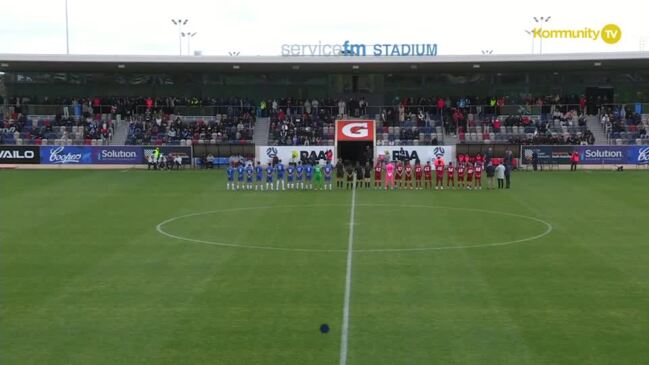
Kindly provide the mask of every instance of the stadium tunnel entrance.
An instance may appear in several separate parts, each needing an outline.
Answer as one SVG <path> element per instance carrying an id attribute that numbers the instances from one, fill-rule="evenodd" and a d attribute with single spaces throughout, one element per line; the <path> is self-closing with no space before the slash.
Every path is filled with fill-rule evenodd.
<path id="1" fill-rule="evenodd" d="M 367 162 L 373 162 L 373 157 L 374 145 L 373 141 L 338 141 L 337 148 L 337 155 L 342 161 L 346 163 L 350 162 L 354 164 L 359 161 L 363 165 Z"/>

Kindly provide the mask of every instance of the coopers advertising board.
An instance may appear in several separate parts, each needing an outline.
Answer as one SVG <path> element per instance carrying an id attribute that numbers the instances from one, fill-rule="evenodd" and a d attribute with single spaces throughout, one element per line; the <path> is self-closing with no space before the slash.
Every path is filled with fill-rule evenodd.
<path id="1" fill-rule="evenodd" d="M 630 163 L 640 164 L 644 165 L 649 163 L 649 146 L 628 146 L 631 151 L 629 155 L 629 161 L 635 161 Z"/>
<path id="2" fill-rule="evenodd" d="M 88 164 L 92 164 L 92 152 L 89 147 L 79 146 L 41 146 L 40 149 L 41 158 L 40 160 L 41 164 L 71 165 Z"/>

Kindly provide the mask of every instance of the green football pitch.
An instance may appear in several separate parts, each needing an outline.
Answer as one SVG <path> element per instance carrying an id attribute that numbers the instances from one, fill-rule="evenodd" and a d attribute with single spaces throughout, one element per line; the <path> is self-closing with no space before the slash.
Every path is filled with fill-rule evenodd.
<path id="1" fill-rule="evenodd" d="M 0 171 L 0 364 L 342 364 L 622 364 L 649 363 L 649 175 L 648 171 L 514 173 L 512 190 L 488 191 L 386 191 L 226 192 L 223 171 L 16 171 Z M 319 331 L 323 324 L 329 325 L 329 333 Z"/>

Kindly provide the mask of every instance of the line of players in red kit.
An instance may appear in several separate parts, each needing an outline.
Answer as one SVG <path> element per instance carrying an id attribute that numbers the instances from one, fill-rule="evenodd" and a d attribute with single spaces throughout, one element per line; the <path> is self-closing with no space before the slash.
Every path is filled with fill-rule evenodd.
<path id="1" fill-rule="evenodd" d="M 433 169 L 435 174 L 435 190 L 444 190 L 444 179 L 446 175 L 446 189 L 470 189 L 482 190 L 482 175 L 484 168 L 484 161 L 482 155 L 476 155 L 471 161 L 468 155 L 459 155 L 457 165 L 452 162 L 446 164 L 441 156 L 437 157 L 432 165 L 429 160 L 423 166 L 418 159 L 412 166 L 409 160 L 404 161 L 388 162 L 379 159 L 374 167 L 374 188 L 411 189 L 433 189 L 432 179 Z"/>

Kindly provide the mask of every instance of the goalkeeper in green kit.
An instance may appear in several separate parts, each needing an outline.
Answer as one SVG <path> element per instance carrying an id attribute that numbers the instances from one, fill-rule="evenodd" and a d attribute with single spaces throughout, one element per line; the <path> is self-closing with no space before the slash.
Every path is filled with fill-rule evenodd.
<path id="1" fill-rule="evenodd" d="M 319 162 L 320 161 L 316 162 L 314 168 L 315 188 L 317 190 L 323 190 L 322 174 L 322 170 Z"/>

